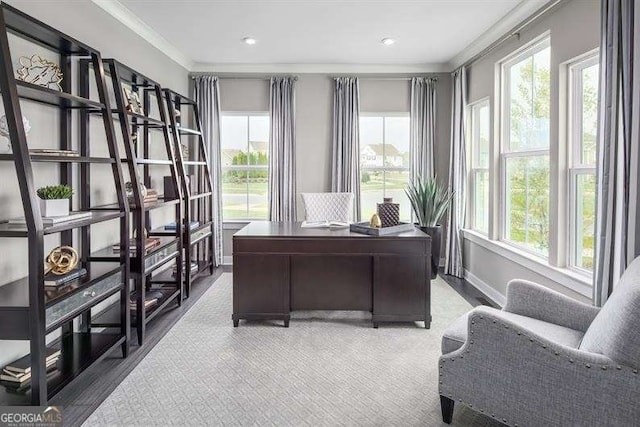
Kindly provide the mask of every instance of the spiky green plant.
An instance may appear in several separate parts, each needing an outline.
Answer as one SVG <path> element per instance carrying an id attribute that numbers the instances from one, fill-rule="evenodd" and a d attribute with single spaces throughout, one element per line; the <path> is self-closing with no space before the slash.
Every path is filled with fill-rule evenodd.
<path id="1" fill-rule="evenodd" d="M 69 199 L 73 196 L 73 191 L 71 187 L 67 185 L 54 185 L 52 186 L 46 186 L 38 189 L 37 194 L 40 199 L 46 200 Z"/>
<path id="2" fill-rule="evenodd" d="M 450 206 L 454 193 L 444 186 L 438 184 L 437 179 L 435 178 L 419 179 L 413 182 L 409 183 L 405 191 L 410 201 L 419 226 L 422 227 L 436 227 Z"/>

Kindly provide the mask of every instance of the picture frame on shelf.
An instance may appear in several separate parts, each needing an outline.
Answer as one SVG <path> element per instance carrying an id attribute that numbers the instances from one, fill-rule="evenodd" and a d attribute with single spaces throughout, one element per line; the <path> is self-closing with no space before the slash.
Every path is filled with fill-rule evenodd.
<path id="1" fill-rule="evenodd" d="M 126 110 L 136 114 L 145 115 L 143 107 L 140 99 L 138 93 L 133 91 L 126 87 L 123 87 L 123 93 L 126 103 Z"/>

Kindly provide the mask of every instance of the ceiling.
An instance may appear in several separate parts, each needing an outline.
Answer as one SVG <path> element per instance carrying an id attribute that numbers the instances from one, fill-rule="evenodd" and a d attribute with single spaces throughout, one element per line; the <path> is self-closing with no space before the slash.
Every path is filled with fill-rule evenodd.
<path id="1" fill-rule="evenodd" d="M 141 21 L 146 30 L 157 33 L 155 37 L 166 45 L 170 45 L 195 64 L 249 64 L 356 64 L 399 65 L 446 64 L 496 24 L 524 3 L 537 3 L 536 7 L 544 3 L 538 0 L 280 0 L 119 0 L 122 11 L 127 10 Z M 258 41 L 253 47 L 242 43 L 242 37 L 254 37 Z M 391 46 L 384 46 L 380 40 L 389 36 L 397 42 Z"/>

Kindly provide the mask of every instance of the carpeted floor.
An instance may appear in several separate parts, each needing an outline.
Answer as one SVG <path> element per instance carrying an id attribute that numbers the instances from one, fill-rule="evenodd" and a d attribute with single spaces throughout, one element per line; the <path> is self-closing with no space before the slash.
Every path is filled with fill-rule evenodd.
<path id="1" fill-rule="evenodd" d="M 275 322 L 241 322 L 240 328 L 233 328 L 231 318 L 231 273 L 223 275 L 86 421 L 85 426 L 235 425 L 240 426 L 438 426 L 442 425 L 437 390 L 438 366 L 441 333 L 447 325 L 472 307 L 440 278 L 432 282 L 432 327 L 426 331 L 420 324 L 386 325 L 374 330 L 365 313 L 325 312 L 296 313 L 288 329 Z M 462 407 L 456 408 L 453 425 L 498 426 L 493 420 Z"/>

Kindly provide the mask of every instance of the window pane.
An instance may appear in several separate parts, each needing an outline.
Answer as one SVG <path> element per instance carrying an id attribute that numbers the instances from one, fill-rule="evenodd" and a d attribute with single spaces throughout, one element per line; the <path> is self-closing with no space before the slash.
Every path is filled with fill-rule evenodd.
<path id="1" fill-rule="evenodd" d="M 405 221 L 410 219 L 411 213 L 409 202 L 404 192 L 409 179 L 409 116 L 360 116 L 360 155 L 361 177 L 361 219 L 366 222 L 377 211 L 377 204 L 383 202 L 384 197 L 391 197 L 395 203 L 400 203 L 400 218 Z"/>
<path id="2" fill-rule="evenodd" d="M 523 157 L 507 158 L 505 162 L 506 169 L 505 174 L 506 181 L 505 204 L 505 239 L 521 244 L 528 248 L 544 255 L 548 255 L 549 237 L 549 155 L 544 155 Z"/>
<path id="3" fill-rule="evenodd" d="M 581 150 L 581 164 L 595 166 L 596 156 L 597 118 L 598 88 L 599 64 L 582 69 L 582 89 L 581 87 L 582 113 Z"/>
<path id="4" fill-rule="evenodd" d="M 489 174 L 487 170 L 473 170 L 473 205 L 474 209 L 473 216 L 473 225 L 475 230 L 488 233 L 489 191 Z"/>
<path id="5" fill-rule="evenodd" d="M 396 167 L 409 167 L 409 143 L 410 139 L 409 134 L 410 130 L 409 121 L 409 117 L 386 117 L 384 124 L 385 164 L 385 166 Z"/>
<path id="6" fill-rule="evenodd" d="M 267 176 L 267 169 L 263 169 L 258 171 L 251 171 L 248 185 L 248 212 L 246 218 L 251 219 L 264 219 L 268 218 L 268 185 L 267 178 L 252 178 L 251 174 L 258 174 L 265 177 Z"/>
<path id="7" fill-rule="evenodd" d="M 579 174 L 576 180 L 576 203 L 574 223 L 575 231 L 575 238 L 574 265 L 590 270 L 593 270 L 594 253 L 595 213 L 595 199 L 596 179 L 595 174 Z"/>
<path id="8" fill-rule="evenodd" d="M 543 149 L 549 147 L 550 95 L 550 48 L 547 47 L 541 51 L 520 61 L 509 68 L 509 82 L 507 102 L 507 109 L 509 113 L 509 127 L 508 131 L 510 151 L 518 151 L 530 149 Z"/>
<path id="9" fill-rule="evenodd" d="M 222 196 L 223 202 L 223 220 L 256 219 L 267 219 L 268 157 L 269 117 L 265 115 L 250 116 L 242 115 L 221 115 L 221 137 L 223 176 Z M 243 170 L 233 169 L 233 166 L 249 166 L 250 170 Z"/>
<path id="10" fill-rule="evenodd" d="M 384 172 L 377 170 L 373 171 L 361 170 L 361 217 L 362 221 L 368 221 L 375 212 L 376 214 L 377 203 L 382 201 L 384 196 Z"/>
<path id="11" fill-rule="evenodd" d="M 248 207 L 247 206 L 247 184 L 246 171 L 228 170 L 223 172 L 222 187 L 222 193 L 223 215 L 224 220 L 244 219 L 247 218 Z"/>
<path id="12" fill-rule="evenodd" d="M 479 107 L 477 113 L 477 117 L 474 123 L 477 127 L 477 136 L 475 160 L 475 166 L 481 168 L 488 168 L 489 162 L 489 150 L 490 128 L 490 123 L 489 106 L 487 102 Z"/>

